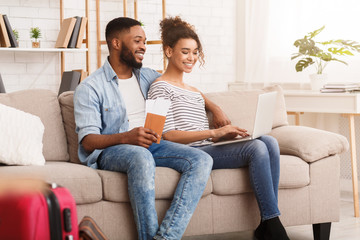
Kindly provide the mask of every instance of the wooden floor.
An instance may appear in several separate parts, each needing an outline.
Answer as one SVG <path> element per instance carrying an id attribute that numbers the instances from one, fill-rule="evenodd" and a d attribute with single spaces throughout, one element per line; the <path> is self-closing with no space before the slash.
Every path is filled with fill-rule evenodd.
<path id="1" fill-rule="evenodd" d="M 340 222 L 332 223 L 330 239 L 333 240 L 360 240 L 360 218 L 355 218 L 353 210 L 353 201 L 346 199 L 341 199 L 341 207 Z M 184 237 L 183 240 L 252 240 L 253 232 L 251 231 L 247 231 L 245 232 L 213 235 L 187 237 Z M 305 225 L 301 226 L 286 227 L 286 230 L 290 239 L 293 240 L 313 240 L 312 229 L 312 225 Z"/>

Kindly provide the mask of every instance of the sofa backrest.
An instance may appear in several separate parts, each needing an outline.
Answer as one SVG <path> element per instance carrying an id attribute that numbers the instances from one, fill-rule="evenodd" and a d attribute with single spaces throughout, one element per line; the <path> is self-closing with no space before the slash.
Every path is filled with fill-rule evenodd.
<path id="1" fill-rule="evenodd" d="M 215 103 L 224 111 L 231 121 L 233 125 L 235 125 L 248 130 L 251 134 L 253 127 L 255 117 L 258 95 L 265 92 L 278 91 L 277 100 L 275 114 L 273 122 L 273 128 L 281 126 L 288 125 L 286 109 L 285 105 L 285 101 L 282 88 L 277 85 L 260 89 L 233 91 L 206 93 L 205 95 L 207 98 Z M 210 127 L 212 127 L 212 118 L 211 113 L 208 113 Z"/>
<path id="2" fill-rule="evenodd" d="M 274 91 L 278 92 L 276 109 L 273 127 L 274 128 L 279 126 L 288 125 L 284 98 L 282 88 L 279 86 L 272 86 L 259 90 L 233 91 L 209 93 L 205 94 L 210 100 L 214 102 L 222 108 L 228 116 L 234 125 L 237 125 L 243 128 L 252 129 L 252 123 L 251 119 L 255 115 L 257 99 L 258 94 L 265 92 Z M 70 158 L 70 162 L 80 163 L 78 156 L 78 137 L 75 131 L 75 126 L 73 98 L 74 92 L 71 91 L 62 93 L 59 97 L 59 103 L 60 103 L 67 140 Z"/>
<path id="3" fill-rule="evenodd" d="M 0 94 L 0 103 L 23 111 L 37 116 L 40 118 L 45 128 L 43 139 L 43 152 L 44 158 L 48 161 L 69 161 L 69 157 L 66 140 L 66 137 L 62 121 L 62 117 L 60 108 L 56 93 L 49 90 L 39 89 L 32 89 L 30 90 L 26 90 L 3 94 Z"/>

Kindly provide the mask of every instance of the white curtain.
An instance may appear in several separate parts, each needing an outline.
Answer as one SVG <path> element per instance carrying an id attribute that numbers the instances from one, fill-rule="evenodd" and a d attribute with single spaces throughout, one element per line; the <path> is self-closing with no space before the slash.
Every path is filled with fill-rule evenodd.
<path id="1" fill-rule="evenodd" d="M 246 26 L 244 31 L 245 37 L 245 58 L 246 62 L 245 79 L 246 82 L 291 82 L 304 83 L 309 82 L 308 75 L 315 72 L 314 66 L 310 66 L 302 72 L 296 72 L 295 69 L 296 60 L 291 61 L 291 55 L 297 52 L 297 48 L 293 46 L 294 41 L 325 25 L 325 29 L 316 37 L 319 41 L 324 41 L 334 39 L 339 39 L 352 40 L 360 42 L 360 32 L 357 25 L 360 21 L 360 1 L 356 0 L 246 0 L 245 18 Z M 348 63 L 348 66 L 337 62 L 330 62 L 324 71 L 329 77 L 328 81 L 360 81 L 360 52 L 354 56 L 337 57 Z"/>
<path id="2" fill-rule="evenodd" d="M 266 74 L 269 65 L 268 58 L 268 38 L 269 6 L 269 2 L 266 0 L 246 0 L 245 19 L 245 82 L 262 82 L 267 81 Z"/>

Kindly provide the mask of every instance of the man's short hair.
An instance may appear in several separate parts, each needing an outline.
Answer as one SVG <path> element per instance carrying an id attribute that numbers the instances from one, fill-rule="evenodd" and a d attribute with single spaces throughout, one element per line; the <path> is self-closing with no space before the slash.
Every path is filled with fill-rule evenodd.
<path id="1" fill-rule="evenodd" d="M 118 34 L 122 32 L 123 31 L 129 31 L 131 27 L 138 25 L 141 26 L 141 23 L 138 21 L 134 19 L 125 17 L 119 17 L 112 20 L 107 24 L 105 32 L 106 41 L 109 49 L 110 51 L 111 41 L 111 40 Z"/>

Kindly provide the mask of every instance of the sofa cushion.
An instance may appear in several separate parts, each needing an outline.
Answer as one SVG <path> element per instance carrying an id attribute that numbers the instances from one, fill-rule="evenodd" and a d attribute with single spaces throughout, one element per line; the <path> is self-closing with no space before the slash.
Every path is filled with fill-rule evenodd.
<path id="1" fill-rule="evenodd" d="M 280 147 L 281 154 L 287 154 L 297 156 L 303 159 L 308 162 L 313 162 L 331 155 L 339 154 L 349 149 L 349 145 L 347 140 L 344 136 L 334 133 L 326 131 L 308 127 L 300 126 L 284 126 L 272 130 L 270 134 L 277 139 Z"/>
<path id="2" fill-rule="evenodd" d="M 102 198 L 102 186 L 101 179 L 95 170 L 86 166 L 65 162 L 46 162 L 45 166 L 0 166 L 0 176 L 6 177 L 7 176 L 16 177 L 18 174 L 20 178 L 26 176 L 30 178 L 41 178 L 50 183 L 55 183 L 61 186 L 68 188 L 72 194 L 77 204 L 85 204 L 99 202 Z"/>
<path id="3" fill-rule="evenodd" d="M 213 193 L 217 195 L 233 195 L 237 194 L 242 193 L 252 192 L 252 188 L 250 184 L 249 177 L 248 168 L 240 168 L 236 169 L 223 169 L 213 170 L 211 174 L 212 183 L 213 187 Z M 310 183 L 309 172 L 309 164 L 297 157 L 285 155 L 280 155 L 280 179 L 279 188 L 300 188 L 306 186 Z"/>
<path id="4" fill-rule="evenodd" d="M 102 179 L 103 184 L 104 188 L 104 200 L 115 202 L 129 202 L 127 179 L 127 175 L 123 173 L 101 170 L 97 170 Z M 180 178 L 180 173 L 172 169 L 164 167 L 156 167 L 155 182 L 155 199 L 162 199 L 171 200 L 175 192 L 176 187 Z M 209 180 L 203 194 L 203 197 L 207 195 L 211 194 L 212 188 L 211 182 L 209 178 Z"/>
<path id="5" fill-rule="evenodd" d="M 26 90 L 4 94 L 0 94 L 0 103 L 8 106 L 13 107 L 28 113 L 39 116 L 45 128 L 43 139 L 43 155 L 47 161 L 68 161 L 69 157 L 67 149 L 66 138 L 59 105 L 56 93 L 48 90 L 36 89 L 29 90 Z"/>
<path id="6" fill-rule="evenodd" d="M 4 163 L 8 165 L 45 165 L 45 160 L 42 153 L 43 149 L 42 139 L 43 141 L 44 126 L 39 117 L 5 105 L 0 104 L 0 156 L 0 163 Z"/>
<path id="7" fill-rule="evenodd" d="M 68 91 L 63 93 L 59 96 L 59 101 L 61 109 L 63 120 L 67 141 L 69 152 L 70 158 L 70 162 L 76 163 L 80 163 L 80 161 L 78 155 L 78 136 L 75 130 L 76 127 L 74 115 L 74 107 L 73 98 L 74 92 L 72 91 Z"/>
<path id="8" fill-rule="evenodd" d="M 253 127 L 255 117 L 258 95 L 265 92 L 278 91 L 277 102 L 273 124 L 273 128 L 274 128 L 288 124 L 287 119 L 287 115 L 286 111 L 285 102 L 282 89 L 280 86 L 272 86 L 263 89 L 259 89 L 238 91 L 233 91 L 219 92 L 209 93 L 205 94 L 205 96 L 219 106 L 227 115 L 231 121 L 233 125 L 239 126 L 239 127 L 247 129 L 251 134 L 251 130 Z M 211 114 L 209 114 L 210 124 L 211 127 Z"/>

